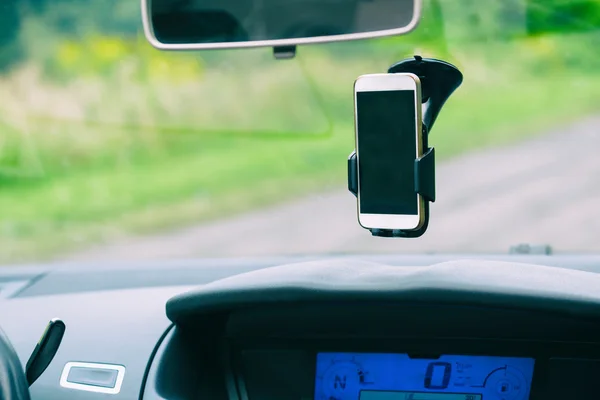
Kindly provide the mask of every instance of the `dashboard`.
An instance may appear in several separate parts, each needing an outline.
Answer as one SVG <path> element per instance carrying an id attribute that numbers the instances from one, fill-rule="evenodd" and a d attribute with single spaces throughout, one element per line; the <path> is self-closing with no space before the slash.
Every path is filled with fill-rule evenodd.
<path id="1" fill-rule="evenodd" d="M 338 257 L 326 259 L 216 260 L 187 261 L 160 269 L 160 264 L 129 266 L 41 266 L 0 271 L 0 293 L 6 296 L 0 300 L 0 322 L 25 365 L 49 318 L 60 318 L 67 324 L 64 339 L 51 365 L 31 387 L 32 399 L 111 399 L 338 400 L 520 400 L 596 398 L 600 363 L 600 257 L 505 257 L 499 261 L 465 258 L 449 262 L 437 256 L 407 257 Z M 113 278 L 101 281 L 100 274 Z"/>
<path id="2" fill-rule="evenodd" d="M 302 319 L 303 323 L 295 323 L 285 314 L 284 307 L 272 307 L 231 316 L 222 335 L 227 361 L 221 364 L 233 383 L 228 398 L 247 399 L 313 399 L 317 400 L 408 399 L 510 400 L 584 398 L 597 396 L 596 377 L 600 372 L 600 342 L 597 338 L 599 328 L 596 323 L 550 313 L 489 307 L 415 303 L 399 305 L 386 303 L 355 304 L 352 312 L 343 312 L 343 305 L 314 305 L 287 309 L 291 314 Z M 271 321 L 270 328 L 265 327 L 266 321 Z"/>

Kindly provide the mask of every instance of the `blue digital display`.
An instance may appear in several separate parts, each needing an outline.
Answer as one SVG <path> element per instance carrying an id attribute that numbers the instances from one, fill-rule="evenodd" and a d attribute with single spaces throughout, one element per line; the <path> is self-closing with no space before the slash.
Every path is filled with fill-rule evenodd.
<path id="1" fill-rule="evenodd" d="M 528 400 L 533 376 L 534 359 L 509 357 L 446 355 L 433 359 L 411 358 L 406 354 L 368 353 L 318 353 L 317 358 L 315 392 L 315 400 Z"/>

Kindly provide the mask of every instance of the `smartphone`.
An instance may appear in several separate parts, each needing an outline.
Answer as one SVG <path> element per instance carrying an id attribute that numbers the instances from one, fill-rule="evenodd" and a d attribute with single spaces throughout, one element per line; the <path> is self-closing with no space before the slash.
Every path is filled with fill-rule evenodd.
<path id="1" fill-rule="evenodd" d="M 420 82 L 418 76 L 408 73 L 396 74 L 372 74 L 360 76 L 354 83 L 356 148 L 358 180 L 358 219 L 361 226 L 368 229 L 383 229 L 416 230 L 424 224 L 424 200 L 415 192 L 414 171 L 415 159 L 422 155 L 422 127 Z"/>

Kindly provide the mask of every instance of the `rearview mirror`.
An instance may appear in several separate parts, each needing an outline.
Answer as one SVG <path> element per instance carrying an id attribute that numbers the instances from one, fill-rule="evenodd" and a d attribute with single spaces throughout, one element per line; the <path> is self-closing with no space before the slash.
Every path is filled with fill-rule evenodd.
<path id="1" fill-rule="evenodd" d="M 142 9 L 144 28 L 147 39 L 156 48 L 168 50 L 189 50 L 258 47 L 273 47 L 363 39 L 404 34 L 416 28 L 421 12 L 421 0 L 203 0 L 142 0 Z"/>

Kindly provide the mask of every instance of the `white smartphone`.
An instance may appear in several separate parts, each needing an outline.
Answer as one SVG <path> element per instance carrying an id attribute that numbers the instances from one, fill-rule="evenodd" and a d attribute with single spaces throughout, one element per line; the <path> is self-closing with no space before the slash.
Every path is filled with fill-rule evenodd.
<path id="1" fill-rule="evenodd" d="M 420 81 L 416 75 L 408 73 L 396 74 L 373 74 L 360 76 L 354 84 L 356 148 L 358 176 L 358 219 L 361 226 L 368 229 L 385 229 L 416 230 L 424 224 L 424 200 L 415 192 L 414 171 L 415 159 L 422 155 L 422 129 Z"/>

